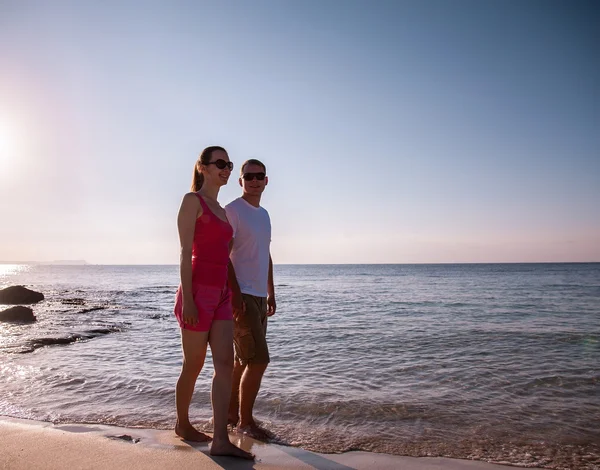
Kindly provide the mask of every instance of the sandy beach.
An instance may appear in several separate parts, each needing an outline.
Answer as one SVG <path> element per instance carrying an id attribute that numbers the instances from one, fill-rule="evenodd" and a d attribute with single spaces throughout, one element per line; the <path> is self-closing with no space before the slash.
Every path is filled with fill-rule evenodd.
<path id="1" fill-rule="evenodd" d="M 441 458 L 415 458 L 363 452 L 351 452 L 340 454 L 319 454 L 292 447 L 270 444 L 265 444 L 245 436 L 231 435 L 233 442 L 256 455 L 256 462 L 243 461 L 226 457 L 211 457 L 208 453 L 208 444 L 197 444 L 181 441 L 172 431 L 116 427 L 103 425 L 63 424 L 57 426 L 50 423 L 2 417 L 0 421 L 0 468 L 14 470 L 37 468 L 52 469 L 109 469 L 126 468 L 130 470 L 139 469 L 179 469 L 183 468 L 206 469 L 315 469 L 323 470 L 346 469 L 466 470 L 486 470 L 508 468 L 504 466 L 482 462 Z"/>

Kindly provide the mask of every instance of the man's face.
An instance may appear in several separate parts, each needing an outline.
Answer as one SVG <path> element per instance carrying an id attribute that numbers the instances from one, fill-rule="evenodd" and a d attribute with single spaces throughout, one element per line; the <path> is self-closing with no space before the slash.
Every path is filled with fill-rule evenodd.
<path id="1" fill-rule="evenodd" d="M 244 167 L 242 175 L 239 179 L 240 186 L 242 186 L 244 193 L 257 196 L 261 195 L 268 183 L 268 179 L 262 166 L 254 164 L 248 164 Z"/>

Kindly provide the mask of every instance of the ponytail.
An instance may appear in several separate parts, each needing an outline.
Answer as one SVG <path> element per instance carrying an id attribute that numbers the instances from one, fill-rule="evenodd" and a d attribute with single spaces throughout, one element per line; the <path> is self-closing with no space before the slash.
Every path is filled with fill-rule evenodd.
<path id="1" fill-rule="evenodd" d="M 211 146 L 204 149 L 200 155 L 194 167 L 194 169 L 191 187 L 191 192 L 196 192 L 200 190 L 204 182 L 204 176 L 200 170 L 200 166 L 210 163 L 212 156 L 213 151 L 218 150 L 223 151 L 227 153 L 223 147 L 217 146 Z"/>
<path id="2" fill-rule="evenodd" d="M 203 184 L 204 180 L 204 175 L 200 172 L 198 166 L 200 165 L 197 163 L 194 168 L 193 179 L 192 178 L 191 190 L 192 192 L 196 192 L 200 190 Z"/>

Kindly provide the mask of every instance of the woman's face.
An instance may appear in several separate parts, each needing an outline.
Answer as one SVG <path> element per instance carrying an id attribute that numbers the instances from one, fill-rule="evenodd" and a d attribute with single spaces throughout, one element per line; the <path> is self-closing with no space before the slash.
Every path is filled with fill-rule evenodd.
<path id="1" fill-rule="evenodd" d="M 230 161 L 227 153 L 221 150 L 216 150 L 212 152 L 210 163 L 201 165 L 201 171 L 204 175 L 205 181 L 209 181 L 218 186 L 226 185 L 233 169 L 233 165 Z"/>

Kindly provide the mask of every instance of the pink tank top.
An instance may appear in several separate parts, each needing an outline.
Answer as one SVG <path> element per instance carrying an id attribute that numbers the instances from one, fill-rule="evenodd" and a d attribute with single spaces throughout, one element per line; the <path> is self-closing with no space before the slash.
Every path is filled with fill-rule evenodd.
<path id="1" fill-rule="evenodd" d="M 202 214 L 196 221 L 192 252 L 192 283 L 196 285 L 200 284 L 222 288 L 227 283 L 227 270 L 229 259 L 229 243 L 233 235 L 233 230 L 229 223 L 222 220 L 213 213 L 200 195 L 196 193 L 202 207 Z"/>

